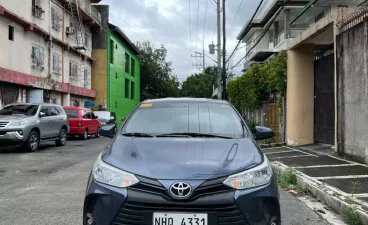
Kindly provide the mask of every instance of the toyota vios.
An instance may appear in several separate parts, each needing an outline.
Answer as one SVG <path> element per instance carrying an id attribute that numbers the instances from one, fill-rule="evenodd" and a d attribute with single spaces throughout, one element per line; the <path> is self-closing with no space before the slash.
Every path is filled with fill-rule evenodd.
<path id="1" fill-rule="evenodd" d="M 83 221 L 85 225 L 239 225 L 280 225 L 279 193 L 276 177 L 267 158 L 258 147 L 255 140 L 273 137 L 273 133 L 269 128 L 257 127 L 253 135 L 239 114 L 232 105 L 225 101 L 202 99 L 178 98 L 168 98 L 166 99 L 148 100 L 141 103 L 124 122 L 122 126 L 95 162 L 88 182 L 84 204 Z"/>

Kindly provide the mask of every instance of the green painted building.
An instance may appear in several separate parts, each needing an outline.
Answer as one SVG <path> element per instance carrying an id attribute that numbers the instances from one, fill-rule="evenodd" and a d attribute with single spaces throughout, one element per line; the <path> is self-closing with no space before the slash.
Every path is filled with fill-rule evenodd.
<path id="1" fill-rule="evenodd" d="M 116 113 L 118 126 L 120 126 L 123 118 L 130 114 L 135 107 L 140 103 L 140 66 L 139 53 L 137 48 L 121 30 L 120 28 L 110 23 L 106 23 L 105 32 L 101 32 L 101 34 L 96 35 L 95 46 L 96 46 L 92 51 L 92 57 L 96 58 L 96 63 L 93 67 L 92 72 L 92 89 L 96 91 L 95 105 L 94 110 L 106 110 Z"/>
<path id="2" fill-rule="evenodd" d="M 119 119 L 118 124 L 121 125 L 121 119 L 129 115 L 134 108 L 140 103 L 140 62 L 138 57 L 139 53 L 138 50 L 125 34 L 120 29 L 120 28 L 110 23 L 108 31 L 108 43 L 107 47 L 108 51 L 108 104 L 108 110 L 115 113 Z"/>

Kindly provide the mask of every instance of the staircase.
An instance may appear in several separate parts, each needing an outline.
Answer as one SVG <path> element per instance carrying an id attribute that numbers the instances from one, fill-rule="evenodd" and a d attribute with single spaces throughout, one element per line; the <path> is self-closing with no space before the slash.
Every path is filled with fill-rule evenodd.
<path id="1" fill-rule="evenodd" d="M 78 50 L 86 50 L 85 41 L 84 42 L 85 35 L 82 18 L 81 17 L 79 9 L 80 6 L 78 0 L 69 0 L 69 7 L 72 15 L 75 20 L 74 26 L 75 30 L 76 39 L 77 43 L 77 46 L 72 46 L 74 47 Z"/>

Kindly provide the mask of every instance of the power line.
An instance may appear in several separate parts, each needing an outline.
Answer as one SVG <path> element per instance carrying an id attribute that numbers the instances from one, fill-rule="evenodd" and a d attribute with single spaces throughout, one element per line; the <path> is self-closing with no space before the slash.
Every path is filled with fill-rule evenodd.
<path id="1" fill-rule="evenodd" d="M 206 22 L 207 14 L 208 4 L 209 0 L 207 0 L 206 6 L 205 17 L 204 21 L 203 36 L 203 50 L 204 48 L 204 40 L 205 34 Z"/>
<path id="2" fill-rule="evenodd" d="M 189 14 L 189 23 L 190 33 L 189 31 L 190 35 L 190 47 L 192 52 L 192 39 L 191 24 L 191 0 L 187 1 L 189 2 L 189 12 L 188 10 Z"/>
<path id="3" fill-rule="evenodd" d="M 256 10 L 249 21 L 248 25 L 247 26 L 247 27 L 250 26 L 250 25 L 252 22 L 254 18 L 258 12 L 258 11 L 260 8 L 264 0 L 261 0 L 259 4 L 256 9 Z M 235 48 L 231 54 L 228 60 L 226 61 L 230 61 L 229 60 L 235 52 L 240 44 L 242 40 L 239 40 Z"/>
<path id="4" fill-rule="evenodd" d="M 233 25 L 235 21 L 240 10 L 241 6 L 243 2 L 243 0 L 241 0 L 241 2 L 239 6 L 238 7 L 237 13 L 236 14 L 228 31 L 228 34 L 226 35 L 229 35 Z"/>
<path id="5" fill-rule="evenodd" d="M 266 28 L 262 34 L 257 37 L 257 40 L 249 50 L 247 50 L 247 54 L 243 57 L 242 58 L 234 67 L 233 65 L 231 69 L 237 67 L 250 53 L 258 44 L 264 36 L 268 31 L 274 21 L 280 13 L 284 7 L 285 4 L 287 0 L 284 0 L 284 1 L 281 7 L 272 18 L 268 24 L 267 28 Z"/>
<path id="6" fill-rule="evenodd" d="M 198 33 L 199 25 L 199 11 L 200 5 L 199 4 L 199 0 L 196 2 L 198 2 L 197 7 L 198 5 L 197 10 L 197 28 L 196 43 L 196 50 L 198 50 L 198 37 L 199 31 Z"/>

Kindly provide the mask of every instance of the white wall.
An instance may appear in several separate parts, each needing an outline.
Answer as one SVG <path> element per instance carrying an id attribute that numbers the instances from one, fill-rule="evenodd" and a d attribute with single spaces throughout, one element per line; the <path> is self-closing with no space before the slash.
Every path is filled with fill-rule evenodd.
<path id="1" fill-rule="evenodd" d="M 16 23 L 7 19 L 3 15 L 0 19 L 0 67 L 1 67 L 23 73 L 46 78 L 49 70 L 49 59 L 48 44 L 42 36 L 37 33 L 29 31 L 25 31 L 24 27 L 20 26 Z M 78 54 L 68 51 L 64 51 L 64 82 L 77 86 L 90 89 L 91 87 L 91 64 L 85 60 Z M 48 24 L 51 24 L 51 17 L 49 7 L 44 7 L 45 12 L 43 18 L 38 19 L 32 15 L 32 0 L 1 0 L 1 4 L 23 18 L 36 24 L 48 32 Z M 54 53 L 62 56 L 62 47 L 54 41 L 51 50 L 50 68 L 51 78 L 62 83 L 62 73 L 56 73 L 53 69 L 53 55 Z M 43 69 L 35 68 L 32 67 L 32 45 L 37 45 L 43 48 Z M 78 78 L 73 80 L 69 80 L 69 63 L 71 59 L 78 64 L 80 69 Z M 46 6 L 50 2 L 52 7 L 62 16 L 63 11 L 60 5 L 54 3 L 47 0 L 41 0 L 42 4 Z M 51 29 L 51 32 L 54 37 L 62 40 L 62 21 L 60 21 L 60 30 Z M 8 40 L 8 35 L 9 25 L 14 26 L 14 41 Z M 70 46 L 75 46 L 76 42 L 75 38 L 65 36 L 65 41 L 69 43 Z M 92 47 L 92 39 L 89 35 L 89 49 L 84 52 L 90 56 Z M 65 19 L 65 27 L 69 26 L 71 15 L 68 14 Z M 84 79 L 84 68 L 88 68 L 89 74 L 86 81 Z M 90 28 L 85 25 L 85 32 L 91 34 Z"/>
<path id="2" fill-rule="evenodd" d="M 1 67 L 20 72 L 37 76 L 46 77 L 47 72 L 48 68 L 48 64 L 47 43 L 43 37 L 33 32 L 26 32 L 23 27 L 18 25 L 18 24 L 3 17 L 0 17 L 0 67 Z M 31 64 L 32 59 L 31 57 L 33 44 L 38 45 L 42 47 L 44 51 L 44 70 L 36 69 L 32 69 Z M 8 36 L 9 24 L 10 25 L 14 26 L 14 41 L 9 41 Z"/>

